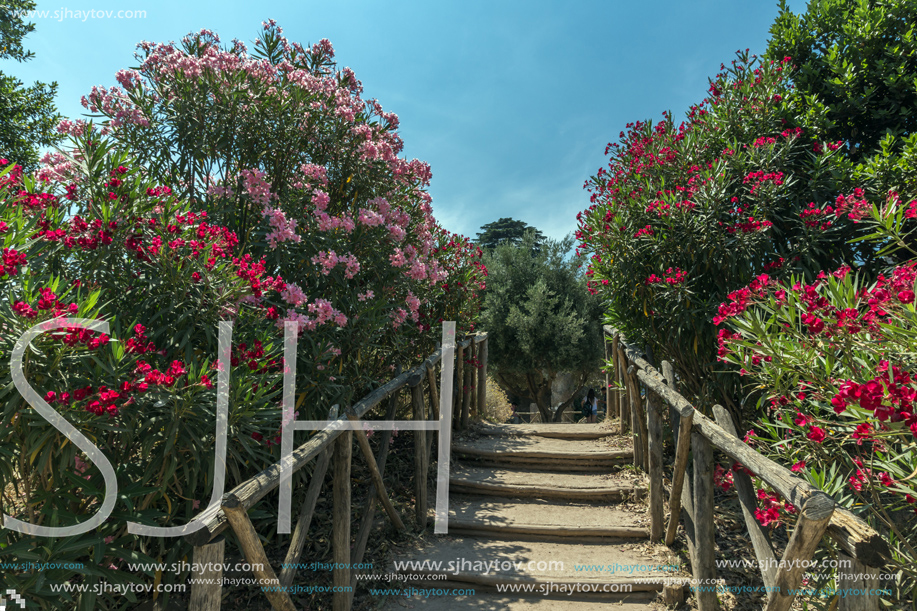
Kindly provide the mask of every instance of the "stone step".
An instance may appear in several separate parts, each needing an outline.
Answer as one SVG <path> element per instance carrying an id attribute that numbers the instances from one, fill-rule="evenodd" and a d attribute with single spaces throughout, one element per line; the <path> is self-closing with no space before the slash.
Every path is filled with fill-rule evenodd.
<path id="1" fill-rule="evenodd" d="M 383 603 L 381 611 L 402 611 L 406 609 L 420 609 L 427 611 L 476 610 L 530 611 L 534 608 L 538 611 L 608 611 L 609 600 L 586 600 L 577 597 L 537 600 L 487 591 L 477 587 L 474 595 L 446 596 L 429 595 L 429 590 L 425 591 L 417 587 L 418 592 L 412 595 L 408 589 L 406 597 L 396 597 Z M 656 597 L 656 593 L 635 593 L 623 600 L 615 602 L 613 611 L 647 611 L 652 600 Z M 452 584 L 440 582 L 439 588 L 453 588 Z"/>
<path id="2" fill-rule="evenodd" d="M 482 494 L 513 498 L 561 499 L 571 501 L 621 501 L 628 498 L 643 498 L 647 488 L 635 484 L 636 479 L 627 479 L 610 475 L 603 475 L 551 472 L 477 466 L 469 463 L 459 462 L 450 468 L 450 492 L 460 494 Z"/>
<path id="3" fill-rule="evenodd" d="M 457 441 L 453 443 L 452 452 L 456 457 L 479 460 L 490 465 L 504 465 L 523 468 L 544 470 L 606 472 L 617 466 L 633 462 L 633 449 L 611 449 L 604 440 L 582 440 L 578 441 L 539 437 L 511 437 L 483 436 L 477 439 Z"/>
<path id="4" fill-rule="evenodd" d="M 455 495 L 450 498 L 449 534 L 483 536 L 500 539 L 513 539 L 555 541 L 609 541 L 617 539 L 648 539 L 649 535 L 645 514 L 628 511 L 615 506 L 556 502 L 544 500 L 520 500 L 486 497 Z"/>
<path id="5" fill-rule="evenodd" d="M 560 439 L 579 440 L 600 439 L 617 435 L 617 427 L 612 428 L 604 423 L 588 424 L 535 423 L 531 424 L 495 424 L 483 422 L 476 425 L 474 431 L 483 435 L 496 436 L 531 436 Z"/>
<path id="6" fill-rule="evenodd" d="M 637 597 L 644 603 L 667 586 L 679 588 L 690 578 L 678 572 L 669 561 L 665 547 L 645 544 L 582 544 L 535 541 L 496 541 L 473 537 L 438 536 L 433 545 L 402 557 L 399 561 L 416 562 L 414 566 L 391 567 L 392 571 L 406 577 L 400 582 L 409 587 L 464 588 L 500 593 L 510 597 L 542 599 L 596 598 L 619 601 Z"/>

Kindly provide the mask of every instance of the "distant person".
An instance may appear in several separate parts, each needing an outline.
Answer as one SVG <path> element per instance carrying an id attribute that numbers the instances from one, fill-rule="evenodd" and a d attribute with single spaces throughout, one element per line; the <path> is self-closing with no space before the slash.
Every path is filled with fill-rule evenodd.
<path id="1" fill-rule="evenodd" d="M 588 423 L 596 423 L 597 405 L 597 401 L 594 389 L 590 388 L 587 394 L 583 409 L 584 416 L 586 417 Z"/>

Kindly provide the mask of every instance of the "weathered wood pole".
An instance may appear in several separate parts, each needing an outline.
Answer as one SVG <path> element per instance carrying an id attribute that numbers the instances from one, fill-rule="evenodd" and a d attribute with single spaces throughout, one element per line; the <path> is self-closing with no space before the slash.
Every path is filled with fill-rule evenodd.
<path id="1" fill-rule="evenodd" d="M 352 564 L 358 564 L 362 563 L 375 515 L 375 486 L 371 483 L 363 508 L 363 512 L 352 555 Z M 376 460 L 380 473 L 384 473 L 392 435 L 392 431 L 380 431 L 380 438 L 381 443 Z M 389 398 L 385 420 L 394 420 L 397 408 L 397 397 L 395 393 Z M 352 604 L 353 595 L 356 587 L 357 576 L 355 570 L 351 576 L 350 604 Z"/>
<path id="2" fill-rule="evenodd" d="M 605 365 L 603 368 L 604 372 L 605 398 L 606 409 L 604 418 L 606 421 L 610 420 L 612 412 L 611 370 L 610 369 L 609 361 L 611 354 L 611 350 L 609 338 L 603 334 L 603 341 Z"/>
<path id="3" fill-rule="evenodd" d="M 464 375 L 465 366 L 464 362 L 465 358 L 465 350 L 463 346 L 458 345 L 456 351 L 456 362 L 455 381 L 453 390 L 454 394 L 454 399 L 453 403 L 454 409 L 455 429 L 461 429 L 463 424 L 462 417 Z"/>
<path id="4" fill-rule="evenodd" d="M 333 586 L 341 591 L 333 592 L 332 611 L 349 611 L 350 597 L 348 590 L 351 583 L 351 480 L 352 442 L 352 431 L 345 431 L 334 441 L 333 470 L 333 501 L 332 534 L 333 560 L 337 568 L 333 568 Z"/>
<path id="5" fill-rule="evenodd" d="M 631 365 L 626 372 L 627 385 L 629 389 L 631 408 L 632 427 L 634 440 L 634 451 L 635 465 L 641 468 L 645 473 L 648 469 L 648 434 L 646 416 L 640 390 L 640 384 L 635 374 L 637 365 Z"/>
<path id="6" fill-rule="evenodd" d="M 880 611 L 880 599 L 878 595 L 871 593 L 881 587 L 879 577 L 880 569 L 868 566 L 857 560 L 843 553 L 838 553 L 839 563 L 847 566 L 839 566 L 837 570 L 837 581 L 838 589 L 848 591 L 855 589 L 862 591 L 861 595 L 839 597 L 838 611 Z"/>
<path id="7" fill-rule="evenodd" d="M 267 557 L 260 539 L 244 507 L 237 497 L 229 494 L 224 498 L 222 508 L 236 536 L 247 562 L 251 565 L 253 574 L 258 580 L 260 586 L 274 609 L 280 611 L 297 611 L 287 591 L 282 589 Z"/>
<path id="8" fill-rule="evenodd" d="M 691 515 L 687 515 L 685 519 L 686 535 L 690 524 L 689 551 L 692 563 L 694 562 L 693 500 L 690 487 L 686 480 L 686 474 L 690 450 L 691 432 L 694 413 L 693 408 L 682 416 L 671 406 L 672 414 L 673 436 L 676 440 L 676 453 L 672 481 L 672 493 L 669 500 L 670 515 L 664 543 L 670 547 L 675 540 L 682 509 L 682 499 L 686 498 L 691 505 Z M 662 367 L 666 386 L 674 391 L 676 387 L 673 368 L 668 361 L 662 361 Z"/>
<path id="9" fill-rule="evenodd" d="M 468 428 L 469 423 L 469 410 L 472 394 L 472 390 L 474 375 L 474 367 L 465 362 L 463 372 L 462 403 L 462 416 L 461 425 L 463 430 Z M 474 345 L 473 340 L 465 353 L 466 356 L 470 354 L 473 363 L 473 350 Z"/>
<path id="10" fill-rule="evenodd" d="M 435 372 L 436 367 L 433 363 L 427 370 L 428 391 L 430 404 L 427 418 L 431 421 L 439 421 L 439 391 L 437 387 L 437 378 Z M 432 459 L 432 445 L 435 436 L 431 430 L 426 435 L 425 459 L 428 469 Z"/>
<path id="11" fill-rule="evenodd" d="M 427 473 L 426 438 L 427 430 L 414 430 L 415 450 L 414 461 L 415 497 L 415 518 L 418 528 L 422 529 L 426 528 L 427 514 Z M 426 420 L 425 409 L 422 387 L 419 383 L 411 388 L 413 415 L 413 419 L 418 422 Z"/>
<path id="12" fill-rule="evenodd" d="M 619 388 L 618 392 L 619 410 L 619 432 L 623 435 L 630 430 L 630 406 L 628 389 L 625 378 L 625 372 L 627 368 L 627 360 L 620 343 L 617 343 L 617 363 L 616 370 L 617 384 Z"/>
<path id="13" fill-rule="evenodd" d="M 741 471 L 733 471 L 733 480 L 743 513 L 746 525 L 753 547 L 764 584 L 767 588 L 774 587 L 776 579 L 778 564 L 767 529 L 760 524 L 756 518 L 757 500 L 753 484 L 749 475 Z M 713 412 L 718 425 L 733 436 L 739 438 L 731 416 L 726 409 L 719 405 L 714 405 Z"/>
<path id="14" fill-rule="evenodd" d="M 695 593 L 700 611 L 715 611 L 719 608 L 717 596 L 714 588 L 716 576 L 715 559 L 714 493 L 713 472 L 713 458 L 711 444 L 701 433 L 693 433 L 692 441 L 694 469 L 694 499 L 695 561 L 693 571 L 695 582 L 698 586 Z"/>
<path id="15" fill-rule="evenodd" d="M 789 611 L 795 598 L 795 591 L 799 588 L 807 568 L 806 564 L 811 560 L 830 522 L 835 506 L 833 499 L 824 493 L 816 493 L 809 496 L 804 502 L 792 534 L 780 562 L 781 566 L 778 570 L 774 589 L 769 592 L 765 611 Z"/>
<path id="16" fill-rule="evenodd" d="M 472 336 L 472 342 L 470 346 L 471 353 L 469 369 L 471 376 L 471 383 L 468 390 L 469 392 L 470 418 L 473 419 L 477 417 L 478 410 L 477 399 L 477 373 L 476 364 L 479 352 L 479 347 L 476 336 Z"/>
<path id="17" fill-rule="evenodd" d="M 380 502 L 396 529 L 401 531 L 406 529 L 397 511 L 389 498 L 383 481 L 382 474 L 377 464 L 365 432 L 361 429 L 357 429 L 354 433 L 368 466 L 373 486 Z M 352 422 L 360 422 L 351 408 L 346 411 L 348 419 Z M 421 453 L 425 452 L 425 443 L 421 439 Z M 420 388 L 420 385 L 414 388 Z"/>
<path id="18" fill-rule="evenodd" d="M 287 587 L 291 586 L 297 571 L 293 566 L 299 562 L 304 545 L 308 538 L 308 532 L 314 512 L 315 507 L 320 494 L 331 456 L 331 449 L 326 449 L 318 458 L 308 487 L 306 496 L 301 507 L 291 541 L 279 579 L 282 586 Z"/>
<path id="19" fill-rule="evenodd" d="M 617 348 L 620 336 L 616 334 L 613 339 L 612 343 L 610 347 L 611 369 L 609 379 L 615 386 L 614 390 L 610 394 L 612 400 L 608 404 L 608 408 L 606 414 L 606 420 L 610 420 L 613 416 L 616 418 L 620 416 L 620 392 L 617 387 L 618 379 L 618 365 Z"/>
<path id="20" fill-rule="evenodd" d="M 682 416 L 678 416 L 679 429 L 677 437 L 675 462 L 673 470 L 672 491 L 669 501 L 670 515 L 664 543 L 669 547 L 674 543 L 681 514 L 682 502 L 685 498 L 693 506 L 690 488 L 686 479 L 686 474 L 689 456 L 692 431 L 693 410 Z M 693 513 L 687 516 L 685 529 L 687 534 L 689 521 L 691 526 L 691 535 L 689 539 L 689 547 L 693 546 Z"/>
<path id="21" fill-rule="evenodd" d="M 668 387 L 677 392 L 675 381 L 675 376 L 674 369 L 669 361 L 663 360 L 661 364 L 661 371 L 662 375 L 665 380 Z M 669 409 L 669 419 L 673 438 L 673 442 L 678 439 L 679 435 L 681 420 L 678 410 L 670 404 Z"/>
<path id="22" fill-rule="evenodd" d="M 661 412 L 662 402 L 656 393 L 648 390 L 647 397 L 648 437 L 649 457 L 649 494 L 650 538 L 652 542 L 662 541 L 664 528 L 664 499 L 662 461 L 662 421 Z"/>
<path id="23" fill-rule="evenodd" d="M 225 552 L 225 539 L 221 535 L 207 544 L 193 547 L 193 565 L 199 569 L 192 575 L 192 580 L 189 604 L 189 611 L 219 611 L 221 606 L 222 574 L 222 568 Z"/>
<path id="24" fill-rule="evenodd" d="M 487 403 L 487 370 L 488 348 L 488 337 L 487 336 L 479 343 L 478 354 L 479 369 L 477 371 L 477 394 L 478 416 L 486 409 Z"/>
<path id="25" fill-rule="evenodd" d="M 643 468 L 646 473 L 649 469 L 649 443 L 648 414 L 647 405 L 641 393 L 641 384 L 634 371 L 632 379 L 637 396 L 636 403 L 641 407 L 638 413 L 638 423 L 640 428 L 640 432 L 643 450 Z"/>

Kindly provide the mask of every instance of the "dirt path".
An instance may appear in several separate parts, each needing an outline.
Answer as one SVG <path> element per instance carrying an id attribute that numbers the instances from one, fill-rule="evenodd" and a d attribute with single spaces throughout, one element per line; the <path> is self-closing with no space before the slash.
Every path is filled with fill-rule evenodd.
<path id="1" fill-rule="evenodd" d="M 534 609 L 539 611 L 598 610 L 600 605 L 628 611 L 664 608 L 657 601 L 665 583 L 679 576 L 666 547 L 649 543 L 643 477 L 622 466 L 632 461 L 630 442 L 602 424 L 528 425 L 478 425 L 471 433 L 454 439 L 450 483 L 449 535 L 426 535 L 425 542 L 398 554 L 388 569 L 407 592 L 385 598 L 379 608 L 386 611 L 414 608 L 432 611 L 443 609 Z"/>

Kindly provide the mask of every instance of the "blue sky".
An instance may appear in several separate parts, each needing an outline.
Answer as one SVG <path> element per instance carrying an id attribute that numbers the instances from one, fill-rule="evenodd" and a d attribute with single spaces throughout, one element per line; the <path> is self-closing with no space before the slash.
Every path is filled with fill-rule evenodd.
<path id="1" fill-rule="evenodd" d="M 38 1 L 38 11 L 50 11 L 49 17 L 32 19 L 38 27 L 24 42 L 37 56 L 28 63 L 0 62 L 0 70 L 29 82 L 57 80 L 59 112 L 74 119 L 84 112 L 78 100 L 95 85 L 114 85 L 117 70 L 136 65 L 133 54 L 137 42 L 178 40 L 188 32 L 206 28 L 216 31 L 225 43 L 234 38 L 253 41 L 263 20 L 274 18 L 290 40 L 307 44 L 328 37 L 334 46 L 339 67 L 350 66 L 364 85 L 364 98 L 377 97 L 385 110 L 399 114 L 406 155 L 431 163 L 434 213 L 447 228 L 473 237 L 481 225 L 505 216 L 520 219 L 558 239 L 576 228 L 575 214 L 589 205 L 583 184 L 604 162 L 603 150 L 630 121 L 659 118 L 663 110 L 672 110 L 676 118 L 706 95 L 707 79 L 740 48 L 763 53 L 777 3 L 750 0 L 550 1 L 363 1 L 233 2 L 124 0 L 120 2 L 59 0 L 57 4 Z M 76 11 L 146 11 L 145 19 L 76 18 Z M 796 13 L 806 9 L 804 0 L 789 1 Z"/>

